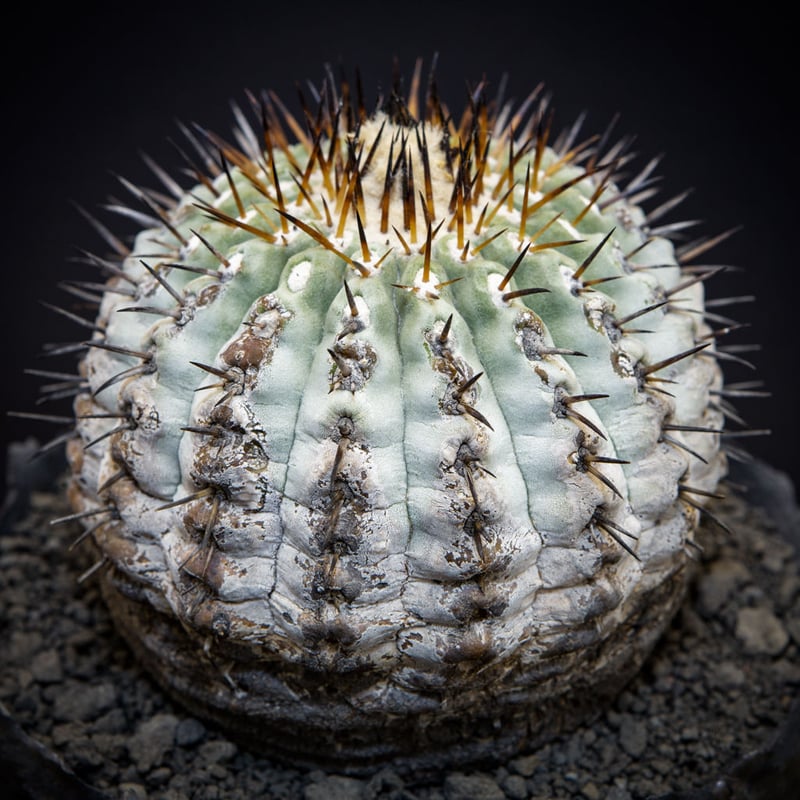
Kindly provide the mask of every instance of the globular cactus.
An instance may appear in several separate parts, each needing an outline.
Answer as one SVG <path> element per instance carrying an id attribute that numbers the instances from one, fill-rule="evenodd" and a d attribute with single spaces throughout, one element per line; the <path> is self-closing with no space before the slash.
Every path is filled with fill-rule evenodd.
<path id="1" fill-rule="evenodd" d="M 481 84 L 455 117 L 440 101 L 434 78 L 421 104 L 417 68 L 408 97 L 394 89 L 369 113 L 354 88 L 327 78 L 313 107 L 297 120 L 271 92 L 252 97 L 254 125 L 239 109 L 233 141 L 189 127 L 182 156 L 195 185 L 187 192 L 154 163 L 162 192 L 130 186 L 144 227 L 130 249 L 102 228 L 115 257 L 92 259 L 108 276 L 80 369 L 76 437 L 69 442 L 72 503 L 101 555 L 97 573 L 116 622 L 148 669 L 182 702 L 276 756 L 358 772 L 392 758 L 400 768 L 423 769 L 513 753 L 591 715 L 635 673 L 681 602 L 697 520 L 726 469 L 720 447 L 722 378 L 703 300 L 703 283 L 716 269 L 692 264 L 709 243 L 675 248 L 668 235 L 679 226 L 654 225 L 676 202 L 645 212 L 653 163 L 622 186 L 620 172 L 631 169 L 627 143 L 596 137 L 580 141 L 577 125 L 552 141 L 550 112 L 536 90 L 521 104 L 487 99 Z"/>

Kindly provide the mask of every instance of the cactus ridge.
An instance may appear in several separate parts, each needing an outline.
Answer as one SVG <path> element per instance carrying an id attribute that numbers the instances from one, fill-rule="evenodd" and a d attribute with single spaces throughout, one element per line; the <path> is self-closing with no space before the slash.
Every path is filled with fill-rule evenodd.
<path id="1" fill-rule="evenodd" d="M 576 695 L 581 686 L 609 696 L 635 671 L 678 605 L 699 517 L 726 469 L 721 443 L 729 398 L 758 391 L 751 386 L 723 389 L 717 339 L 736 327 L 704 307 L 704 284 L 721 269 L 696 263 L 720 236 L 676 248 L 671 239 L 684 224 L 658 224 L 683 195 L 646 214 L 640 205 L 655 195 L 654 160 L 624 185 L 622 175 L 633 159 L 628 139 L 613 143 L 610 132 L 579 141 L 579 124 L 552 138 L 552 115 L 539 85 L 520 103 L 487 96 L 484 82 L 474 87 L 459 118 L 443 104 L 432 73 L 423 98 L 419 61 L 407 96 L 398 84 L 368 113 L 360 85 L 327 77 L 297 119 L 273 92 L 247 96 L 255 123 L 237 106 L 233 142 L 196 126 L 181 128 L 188 144 L 177 148 L 193 187 L 187 191 L 148 158 L 162 189 L 142 189 L 122 179 L 137 207 L 108 206 L 143 227 L 131 248 L 84 211 L 113 254 L 84 256 L 107 280 L 67 284 L 69 294 L 99 307 L 95 321 L 58 309 L 89 332 L 89 340 L 52 349 L 82 354 L 79 374 L 46 373 L 48 398 L 74 397 L 75 431 L 67 434 L 75 515 L 102 556 L 96 567 L 118 624 L 159 680 L 201 713 L 257 734 L 270 752 L 360 766 L 393 755 L 415 764 L 487 754 L 466 729 L 503 724 L 491 747 L 511 750 L 584 717 L 591 702 Z"/>

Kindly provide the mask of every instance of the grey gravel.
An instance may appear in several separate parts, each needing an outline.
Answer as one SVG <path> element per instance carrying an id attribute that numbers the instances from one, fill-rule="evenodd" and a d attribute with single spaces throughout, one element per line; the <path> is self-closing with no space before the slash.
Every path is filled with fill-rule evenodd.
<path id="1" fill-rule="evenodd" d="M 161 713 L 141 723 L 127 744 L 128 754 L 141 773 L 146 772 L 155 765 L 159 764 L 171 749 L 175 739 L 175 734 L 179 721 L 173 714 Z"/>
<path id="2" fill-rule="evenodd" d="M 364 783 L 359 780 L 343 776 L 333 775 L 324 777 L 319 781 L 306 786 L 304 793 L 304 800 L 355 800 L 364 796 Z"/>
<path id="3" fill-rule="evenodd" d="M 119 787 L 119 795 L 122 800 L 147 800 L 147 790 L 142 784 L 136 783 L 122 783 Z"/>
<path id="4" fill-rule="evenodd" d="M 206 733 L 205 727 L 199 720 L 192 718 L 187 718 L 179 721 L 178 725 L 175 732 L 175 743 L 182 747 L 187 747 L 196 744 L 202 740 Z"/>
<path id="5" fill-rule="evenodd" d="M 205 742 L 199 749 L 199 756 L 202 761 L 207 764 L 216 764 L 228 761 L 233 758 L 237 751 L 237 746 L 228 740 L 218 739 Z"/>
<path id="6" fill-rule="evenodd" d="M 33 679 L 42 684 L 49 683 L 56 683 L 63 680 L 63 670 L 59 652 L 55 649 L 50 649 L 39 652 L 34 658 L 31 664 L 30 669 Z"/>
<path id="7" fill-rule="evenodd" d="M 108 682 L 85 686 L 75 681 L 69 681 L 62 687 L 62 691 L 56 695 L 52 710 L 53 718 L 59 721 L 90 721 L 96 718 L 103 712 L 111 708 L 116 702 L 116 692 L 114 686 Z"/>
<path id="8" fill-rule="evenodd" d="M 512 800 L 524 800 L 528 797 L 526 780 L 520 775 L 508 775 L 501 780 L 500 785 L 504 792 L 506 797 Z"/>
<path id="9" fill-rule="evenodd" d="M 746 652 L 756 654 L 775 656 L 782 652 L 789 640 L 788 634 L 778 619 L 769 609 L 763 607 L 741 608 L 737 614 L 735 635 L 743 644 Z"/>
<path id="10" fill-rule="evenodd" d="M 512 759 L 509 763 L 509 768 L 514 771 L 523 776 L 528 777 L 532 776 L 534 772 L 541 762 L 541 756 L 537 753 L 526 755 Z"/>
<path id="11" fill-rule="evenodd" d="M 454 773 L 447 776 L 444 783 L 444 793 L 446 800 L 504 800 L 506 796 L 504 792 L 490 775 Z"/>
<path id="12" fill-rule="evenodd" d="M 79 778 L 114 800 L 504 800 L 580 798 L 587 800 L 638 800 L 712 785 L 731 765 L 767 742 L 779 729 L 800 686 L 800 565 L 797 557 L 766 515 L 732 498 L 714 509 L 735 530 L 732 537 L 715 527 L 704 528 L 695 585 L 682 609 L 642 671 L 608 710 L 591 723 L 532 752 L 523 752 L 503 765 L 475 765 L 422 784 L 397 773 L 389 766 L 370 777 L 357 778 L 295 768 L 249 753 L 165 697 L 139 666 L 114 630 L 94 583 L 77 584 L 77 578 L 93 561 L 88 549 L 66 550 L 77 530 L 51 528 L 46 521 L 65 513 L 61 492 L 33 494 L 30 514 L 0 535 L 0 585 L 5 643 L 0 650 L 0 698 L 25 732 L 62 759 Z"/>
<path id="13" fill-rule="evenodd" d="M 723 558 L 711 564 L 707 572 L 700 576 L 697 583 L 698 599 L 698 609 L 705 615 L 712 615 L 719 611 L 737 589 L 747 584 L 751 577 L 747 567 L 740 561 L 728 558 Z"/>
<path id="14" fill-rule="evenodd" d="M 624 751 L 629 755 L 635 758 L 642 756 L 646 750 L 648 738 L 646 720 L 629 715 L 625 715 L 620 725 L 619 732 L 619 737 L 620 743 Z"/>

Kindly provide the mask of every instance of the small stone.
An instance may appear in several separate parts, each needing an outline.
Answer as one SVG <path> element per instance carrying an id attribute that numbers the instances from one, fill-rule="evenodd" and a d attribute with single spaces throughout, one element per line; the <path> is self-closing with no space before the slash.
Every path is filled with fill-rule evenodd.
<path id="1" fill-rule="evenodd" d="M 126 731 L 127 725 L 127 719 L 123 708 L 114 708 L 96 720 L 91 727 L 92 733 L 120 734 Z"/>
<path id="2" fill-rule="evenodd" d="M 606 719 L 609 726 L 614 729 L 618 729 L 622 723 L 623 719 L 623 715 L 611 709 L 606 713 Z"/>
<path id="3" fill-rule="evenodd" d="M 100 733 L 91 735 L 90 739 L 96 750 L 102 755 L 104 759 L 118 763 L 125 755 L 127 748 L 127 737 L 118 734 Z"/>
<path id="4" fill-rule="evenodd" d="M 41 683 L 54 683 L 63 680 L 63 670 L 59 653 L 56 649 L 51 649 L 40 652 L 36 655 L 30 665 L 30 669 L 34 679 Z"/>
<path id="5" fill-rule="evenodd" d="M 37 632 L 17 631 L 12 632 L 11 636 L 6 644 L 5 657 L 10 663 L 24 664 L 29 662 L 41 648 L 43 640 L 41 634 Z"/>
<path id="6" fill-rule="evenodd" d="M 128 743 L 128 750 L 130 758 L 136 763 L 140 772 L 146 772 L 159 764 L 173 745 L 178 721 L 174 715 L 168 714 L 158 714 L 140 724 Z"/>
<path id="7" fill-rule="evenodd" d="M 227 740 L 218 739 L 205 742 L 199 749 L 199 757 L 202 763 L 209 764 L 215 764 L 224 762 L 233 758 L 237 751 L 237 746 L 233 743 Z"/>
<path id="8" fill-rule="evenodd" d="M 713 563 L 707 572 L 700 577 L 698 584 L 698 590 L 699 610 L 706 616 L 712 616 L 717 613 L 733 594 L 735 590 L 751 580 L 751 574 L 745 565 L 734 559 L 723 558 Z"/>
<path id="9" fill-rule="evenodd" d="M 71 764 L 80 772 L 89 770 L 93 770 L 102 765 L 104 761 L 103 755 L 98 751 L 94 743 L 85 736 L 81 737 L 69 743 L 67 747 L 68 758 Z"/>
<path id="10" fill-rule="evenodd" d="M 121 784 L 120 784 L 118 788 L 120 800 L 147 800 L 148 797 L 146 788 L 142 784 L 130 782 L 126 782 Z"/>
<path id="11" fill-rule="evenodd" d="M 743 685 L 746 679 L 745 674 L 738 665 L 730 661 L 722 661 L 709 671 L 708 675 L 708 679 L 712 686 L 726 691 L 737 688 Z"/>
<path id="12" fill-rule="evenodd" d="M 180 721 L 177 727 L 175 737 L 176 744 L 183 747 L 194 745 L 201 741 L 206 732 L 204 725 L 198 720 L 194 718 L 185 718 Z"/>
<path id="13" fill-rule="evenodd" d="M 622 715 L 623 717 L 620 727 L 620 743 L 624 751 L 634 758 L 640 757 L 646 751 L 648 738 L 647 727 L 645 722 L 629 715 Z"/>
<path id="14" fill-rule="evenodd" d="M 605 800 L 632 800 L 632 796 L 626 788 L 617 786 L 613 786 L 607 794 Z"/>
<path id="15" fill-rule="evenodd" d="M 784 658 L 774 663 L 773 672 L 778 675 L 784 683 L 792 685 L 800 685 L 800 664 L 795 663 L 787 658 Z"/>
<path id="16" fill-rule="evenodd" d="M 135 783 L 141 777 L 135 765 L 129 765 L 126 767 L 122 768 L 119 774 L 119 780 L 124 783 L 129 782 Z"/>
<path id="17" fill-rule="evenodd" d="M 699 732 L 697 728 L 693 726 L 687 726 L 682 729 L 680 736 L 681 741 L 688 742 L 696 741 L 699 737 Z"/>
<path id="18" fill-rule="evenodd" d="M 364 796 L 365 785 L 362 781 L 352 778 L 336 775 L 329 775 L 320 780 L 306 786 L 304 792 L 304 800 L 358 800 Z"/>
<path id="19" fill-rule="evenodd" d="M 748 718 L 750 711 L 749 703 L 746 697 L 741 695 L 737 695 L 730 700 L 725 707 L 725 712 L 739 722 L 746 720 Z"/>
<path id="20" fill-rule="evenodd" d="M 23 690 L 29 688 L 34 681 L 34 676 L 28 669 L 20 669 L 15 672 L 18 687 Z"/>
<path id="21" fill-rule="evenodd" d="M 447 800 L 505 800 L 505 794 L 492 777 L 484 774 L 476 774 L 452 773 L 446 776 L 444 787 L 444 795 Z"/>
<path id="22" fill-rule="evenodd" d="M 500 784 L 507 797 L 513 800 L 526 800 L 528 793 L 525 779 L 520 774 L 513 774 L 505 777 Z"/>
<path id="23" fill-rule="evenodd" d="M 117 700 L 116 688 L 110 683 L 103 683 L 95 685 L 89 685 L 76 681 L 70 681 L 61 686 L 54 702 L 53 713 L 54 719 L 58 721 L 78 721 L 85 722 L 96 718 L 116 704 Z"/>
<path id="24" fill-rule="evenodd" d="M 514 759 L 510 762 L 509 767 L 524 777 L 531 777 L 541 762 L 539 754 L 531 754 L 529 755 L 521 756 Z"/>
<path id="25" fill-rule="evenodd" d="M 183 773 L 173 774 L 168 788 L 159 795 L 159 800 L 190 800 L 194 793 L 193 787 L 205 780 L 205 777 L 195 777 L 189 774 Z M 262 796 L 256 792 L 244 795 L 248 799 Z M 262 793 L 265 791 L 266 783 L 258 788 Z"/>
<path id="26" fill-rule="evenodd" d="M 669 760 L 661 758 L 655 758 L 650 762 L 653 770 L 660 775 L 667 775 L 671 772 L 673 768 L 672 764 Z"/>
<path id="27" fill-rule="evenodd" d="M 740 609 L 737 615 L 735 631 L 736 638 L 742 642 L 745 652 L 752 654 L 776 656 L 785 648 L 789 641 L 789 636 L 779 620 L 767 607 L 748 607 Z"/>
<path id="28" fill-rule="evenodd" d="M 75 723 L 68 723 L 66 724 L 56 725 L 52 728 L 51 735 L 53 743 L 56 747 L 61 747 L 78 738 L 82 732 L 81 726 Z"/>
<path id="29" fill-rule="evenodd" d="M 800 617 L 792 617 L 784 622 L 785 628 L 795 643 L 800 645 Z"/>
<path id="30" fill-rule="evenodd" d="M 770 543 L 770 547 L 764 551 L 761 562 L 763 567 L 770 572 L 774 574 L 780 574 L 783 570 L 786 563 L 791 560 L 794 555 L 794 549 L 789 543 L 778 539 L 773 539 Z"/>
<path id="31" fill-rule="evenodd" d="M 165 766 L 154 769 L 147 777 L 147 783 L 151 786 L 161 786 L 168 782 L 172 774 L 172 770 L 168 767 Z"/>
<path id="32" fill-rule="evenodd" d="M 776 596 L 777 603 L 783 608 L 789 608 L 800 593 L 800 575 L 796 574 L 791 574 L 785 576 L 780 582 Z"/>
<path id="33" fill-rule="evenodd" d="M 600 800 L 601 796 L 600 791 L 595 783 L 590 781 L 582 787 L 582 795 L 588 799 L 586 800 Z"/>
<path id="34" fill-rule="evenodd" d="M 365 789 L 365 798 L 372 800 L 372 798 L 384 797 L 388 794 L 391 795 L 395 793 L 399 794 L 404 789 L 404 781 L 395 771 L 390 768 L 384 768 L 370 778 Z"/>

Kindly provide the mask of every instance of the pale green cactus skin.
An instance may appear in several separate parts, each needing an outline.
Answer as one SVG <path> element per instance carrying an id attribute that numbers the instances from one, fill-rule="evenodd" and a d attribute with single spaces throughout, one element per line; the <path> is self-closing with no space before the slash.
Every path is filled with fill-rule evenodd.
<path id="1" fill-rule="evenodd" d="M 637 670 L 682 598 L 699 508 L 725 472 L 718 433 L 724 422 L 711 394 L 723 386 L 703 311 L 703 285 L 614 181 L 614 156 L 547 145 L 533 123 L 476 122 L 466 180 L 458 190 L 458 139 L 433 120 L 405 125 L 380 111 L 349 135 L 363 161 L 347 173 L 348 139 L 342 122 L 333 148 L 323 125 L 321 153 L 308 171 L 308 143 L 283 146 L 273 124 L 266 141 L 240 121 L 238 148 L 223 143 L 224 165 L 169 205 L 134 190 L 166 223 L 142 231 L 106 286 L 94 341 L 81 365 L 89 388 L 76 401 L 79 437 L 70 445 L 74 501 L 104 559 L 101 584 L 120 627 L 161 682 L 191 707 L 250 737 L 250 744 L 281 756 L 359 771 L 388 758 L 417 769 L 513 752 L 591 714 Z M 414 221 L 408 217 L 402 164 L 385 195 L 386 165 L 404 149 L 414 169 Z M 507 200 L 509 153 L 520 153 L 513 168 L 515 186 Z M 430 179 L 417 143 L 424 130 Z M 448 166 L 440 141 L 453 148 Z"/>

